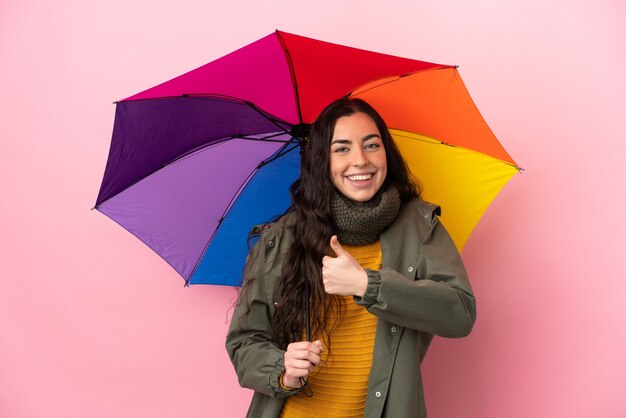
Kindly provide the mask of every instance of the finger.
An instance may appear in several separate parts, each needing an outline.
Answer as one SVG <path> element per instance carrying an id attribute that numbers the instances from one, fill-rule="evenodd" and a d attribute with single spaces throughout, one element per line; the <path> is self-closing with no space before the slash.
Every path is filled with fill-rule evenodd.
<path id="1" fill-rule="evenodd" d="M 337 256 L 338 257 L 342 257 L 346 255 L 347 251 L 343 249 L 338 240 L 336 235 L 332 235 L 330 242 L 330 245 L 333 250 Z"/>
<path id="2" fill-rule="evenodd" d="M 323 266 L 322 269 L 322 279 L 325 281 L 329 279 L 329 276 L 332 271 L 329 266 Z"/>
<path id="3" fill-rule="evenodd" d="M 309 341 L 298 341 L 296 342 L 290 343 L 287 348 L 287 351 L 294 350 L 308 350 L 310 347 L 312 343 Z"/>
<path id="4" fill-rule="evenodd" d="M 328 278 L 324 276 L 323 279 L 323 283 L 324 291 L 329 294 L 333 294 L 331 292 L 333 284 L 332 283 L 329 278 Z"/>
<path id="5" fill-rule="evenodd" d="M 309 358 L 310 350 L 290 350 L 285 353 L 285 358 L 288 359 L 304 360 Z"/>
<path id="6" fill-rule="evenodd" d="M 305 378 L 309 375 L 310 371 L 311 370 L 301 369 L 285 369 L 285 376 L 289 378 L 289 377 L 294 378 L 305 377 Z"/>
<path id="7" fill-rule="evenodd" d="M 306 350 L 307 353 L 310 354 L 318 356 L 321 355 L 321 354 L 323 350 L 321 346 L 320 345 L 309 342 L 309 345 Z"/>
<path id="8" fill-rule="evenodd" d="M 309 353 L 312 353 L 318 355 L 323 351 L 321 345 L 316 344 L 306 341 L 297 343 L 293 343 L 289 345 L 287 350 L 284 355 L 291 358 L 303 359 L 308 358 Z"/>
<path id="9" fill-rule="evenodd" d="M 312 370 L 313 366 L 318 366 L 321 362 L 321 356 L 313 353 L 309 352 L 305 358 L 285 358 L 285 367 L 289 368 L 302 369 Z"/>
<path id="10" fill-rule="evenodd" d="M 314 366 L 318 366 L 321 362 L 321 356 L 311 353 L 309 357 L 309 362 Z"/>
<path id="11" fill-rule="evenodd" d="M 287 369 L 294 370 L 311 370 L 314 364 L 313 362 L 307 359 L 303 360 L 299 359 L 286 359 L 285 362 L 285 366 Z"/>
<path id="12" fill-rule="evenodd" d="M 284 372 L 283 381 L 285 381 L 285 377 L 288 380 L 293 380 L 291 379 L 302 377 L 306 377 L 310 374 L 310 370 L 304 369 L 297 369 L 286 367 Z M 295 387 L 297 385 L 286 385 L 289 386 Z"/>

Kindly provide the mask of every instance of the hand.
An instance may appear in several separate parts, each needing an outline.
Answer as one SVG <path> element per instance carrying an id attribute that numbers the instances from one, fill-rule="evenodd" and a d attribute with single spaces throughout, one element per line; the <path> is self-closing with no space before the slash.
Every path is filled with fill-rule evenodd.
<path id="1" fill-rule="evenodd" d="M 322 260 L 322 274 L 323 282 L 326 293 L 330 294 L 346 296 L 355 295 L 361 297 L 364 295 L 368 281 L 366 272 L 352 256 L 352 255 L 342 248 L 335 234 L 330 239 L 330 245 L 337 257 L 325 256 Z"/>
<path id="2" fill-rule="evenodd" d="M 301 387 L 300 378 L 306 378 L 314 367 L 319 365 L 321 360 L 321 354 L 323 350 L 322 342 L 318 340 L 313 342 L 304 341 L 295 342 L 288 345 L 287 350 L 284 355 L 285 370 L 283 374 L 282 381 L 283 386 L 293 388 L 297 388 Z"/>

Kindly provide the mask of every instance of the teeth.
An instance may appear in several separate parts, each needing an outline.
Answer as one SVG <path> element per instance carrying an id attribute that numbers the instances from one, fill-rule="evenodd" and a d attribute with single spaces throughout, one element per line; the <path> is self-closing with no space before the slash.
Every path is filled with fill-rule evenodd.
<path id="1" fill-rule="evenodd" d="M 372 174 L 364 174 L 362 175 L 358 175 L 348 176 L 348 178 L 352 181 L 358 181 L 369 180 L 372 176 Z"/>

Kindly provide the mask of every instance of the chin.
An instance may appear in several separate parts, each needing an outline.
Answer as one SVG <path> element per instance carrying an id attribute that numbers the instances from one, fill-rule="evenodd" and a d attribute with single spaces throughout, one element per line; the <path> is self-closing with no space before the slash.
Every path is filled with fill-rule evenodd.
<path id="1" fill-rule="evenodd" d="M 370 200 L 375 196 L 379 189 L 378 189 L 374 191 L 363 191 L 351 192 L 341 191 L 344 196 L 353 201 L 360 202 L 362 203 Z"/>

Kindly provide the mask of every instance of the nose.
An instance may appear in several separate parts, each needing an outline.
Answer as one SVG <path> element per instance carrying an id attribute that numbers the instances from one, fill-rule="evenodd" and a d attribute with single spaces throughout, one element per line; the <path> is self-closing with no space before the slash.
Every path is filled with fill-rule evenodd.
<path id="1" fill-rule="evenodd" d="M 364 150 L 362 148 L 358 147 L 354 150 L 354 152 L 352 161 L 352 165 L 357 167 L 361 167 L 367 164 L 368 162 L 367 157 Z"/>

